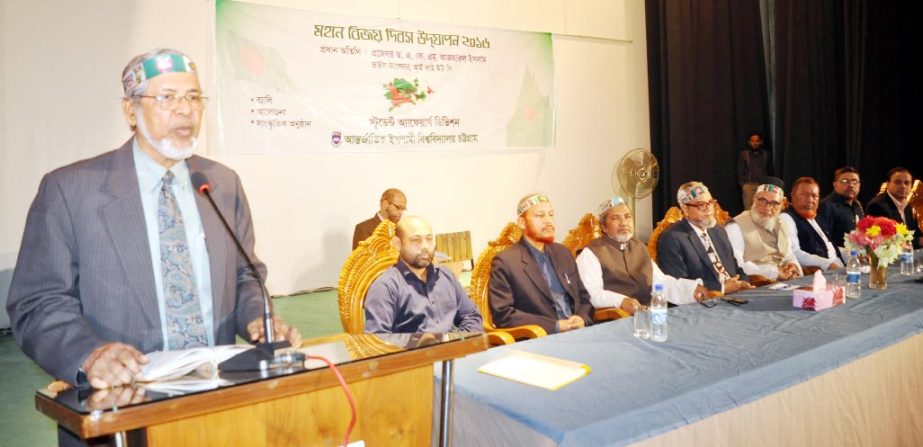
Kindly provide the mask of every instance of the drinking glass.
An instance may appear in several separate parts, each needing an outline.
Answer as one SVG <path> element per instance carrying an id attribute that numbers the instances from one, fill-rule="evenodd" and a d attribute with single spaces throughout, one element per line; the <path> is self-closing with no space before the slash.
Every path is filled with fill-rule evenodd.
<path id="1" fill-rule="evenodd" d="M 642 306 L 637 309 L 633 317 L 633 335 L 642 339 L 649 339 L 651 326 L 651 315 L 648 307 Z"/>

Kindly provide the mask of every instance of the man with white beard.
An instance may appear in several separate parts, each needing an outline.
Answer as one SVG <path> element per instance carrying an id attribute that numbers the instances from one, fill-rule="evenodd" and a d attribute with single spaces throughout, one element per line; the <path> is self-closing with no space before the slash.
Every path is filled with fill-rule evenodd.
<path id="1" fill-rule="evenodd" d="M 788 280 L 802 275 L 801 267 L 791 250 L 790 237 L 787 230 L 779 218 L 784 194 L 781 188 L 772 184 L 763 184 L 758 187 L 750 210 L 745 211 L 735 217 L 733 221 L 725 227 L 731 243 L 736 261 L 751 279 L 755 275 L 762 276 L 769 280 Z"/>
<path id="2" fill-rule="evenodd" d="M 121 72 L 124 94 L 120 107 L 133 135 L 120 148 L 55 170 L 44 177 L 29 212 L 19 256 L 10 288 L 8 308 L 15 337 L 25 353 L 53 377 L 73 384 L 104 388 L 129 385 L 138 377 L 148 352 L 235 343 L 237 335 L 251 341 L 264 340 L 262 320 L 262 284 L 237 247 L 237 238 L 263 278 L 267 269 L 254 255 L 254 232 L 248 203 L 237 173 L 219 163 L 193 155 L 207 99 L 202 93 L 194 62 L 177 50 L 159 49 L 134 57 Z M 298 330 L 276 318 L 273 331 L 277 341 L 284 339 L 297 346 L 302 342 Z M 210 186 L 215 204 L 229 224 L 232 236 L 206 198 L 197 192 L 190 177 L 198 177 Z M 76 443 L 74 435 L 59 430 L 61 443 Z"/>
<path id="3" fill-rule="evenodd" d="M 576 259 L 581 278 L 590 294 L 591 301 L 595 307 L 618 307 L 632 315 L 639 306 L 650 304 L 654 284 L 662 284 L 669 302 L 677 305 L 697 302 L 708 298 L 707 290 L 699 279 L 680 279 L 664 274 L 651 259 L 644 244 L 635 238 L 631 210 L 622 198 L 616 196 L 602 203 L 597 210 L 603 236 L 590 242 Z"/>
<path id="4" fill-rule="evenodd" d="M 554 209 L 547 196 L 540 194 L 530 194 L 519 200 L 517 207 L 517 224 L 523 231 L 522 239 L 497 255 L 492 262 L 490 279 L 488 287 L 489 303 L 494 324 L 502 328 L 532 324 L 541 326 L 548 334 L 578 329 L 592 324 L 593 309 L 589 295 L 581 280 L 573 257 L 566 247 L 555 242 Z"/>
<path id="5" fill-rule="evenodd" d="M 747 281 L 747 275 L 736 261 L 727 233 L 723 227 L 717 225 L 715 214 L 715 202 L 706 186 L 700 182 L 694 181 L 680 185 L 677 194 L 677 201 L 685 218 L 672 225 L 661 234 L 657 246 L 657 263 L 664 273 L 678 278 L 701 279 L 707 289 L 728 294 L 752 288 Z"/>

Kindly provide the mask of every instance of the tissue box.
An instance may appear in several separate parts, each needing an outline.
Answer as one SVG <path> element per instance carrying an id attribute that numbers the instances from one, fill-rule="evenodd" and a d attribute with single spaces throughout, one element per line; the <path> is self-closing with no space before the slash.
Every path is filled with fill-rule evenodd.
<path id="1" fill-rule="evenodd" d="M 809 310 L 821 310 L 845 303 L 845 291 L 843 287 L 827 284 L 825 288 L 819 291 L 815 291 L 813 286 L 806 286 L 793 290 L 793 307 Z"/>

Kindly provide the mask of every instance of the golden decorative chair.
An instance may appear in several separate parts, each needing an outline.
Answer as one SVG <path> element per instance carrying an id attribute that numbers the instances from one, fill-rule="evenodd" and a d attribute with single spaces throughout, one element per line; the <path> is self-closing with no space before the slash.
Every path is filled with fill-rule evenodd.
<path id="1" fill-rule="evenodd" d="M 591 241 L 600 237 L 603 235 L 598 217 L 592 213 L 587 213 L 581 219 L 576 227 L 570 230 L 568 234 L 562 242 L 562 245 L 566 246 L 576 258 L 577 254 L 587 246 Z M 630 316 L 627 312 L 615 307 L 599 308 L 595 309 L 593 317 L 594 321 L 608 321 Z"/>
<path id="2" fill-rule="evenodd" d="M 358 247 L 349 255 L 341 270 L 337 288 L 339 313 L 344 331 L 350 334 L 364 334 L 364 299 L 371 284 L 388 268 L 396 263 L 399 255 L 398 251 L 392 246 L 391 241 L 395 234 L 396 225 L 390 221 L 386 220 L 379 224 L 369 238 L 359 243 Z"/>
<path id="3" fill-rule="evenodd" d="M 518 340 L 535 338 L 547 335 L 546 331 L 538 325 L 527 325 L 510 328 L 498 328 L 494 325 L 489 304 L 489 285 L 492 263 L 495 256 L 508 247 L 518 242 L 522 235 L 522 231 L 515 223 L 508 223 L 504 228 L 498 238 L 489 242 L 486 250 L 480 254 L 471 274 L 471 296 L 482 316 L 484 328 L 491 346 L 495 346 L 513 343 Z"/>

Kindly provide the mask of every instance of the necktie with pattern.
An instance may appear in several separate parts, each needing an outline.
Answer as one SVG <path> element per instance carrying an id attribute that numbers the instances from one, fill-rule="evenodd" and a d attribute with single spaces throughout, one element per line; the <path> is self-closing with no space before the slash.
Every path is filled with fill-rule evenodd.
<path id="1" fill-rule="evenodd" d="M 198 295 L 194 280 L 192 264 L 182 216 L 175 196 L 172 191 L 173 173 L 168 170 L 162 180 L 162 187 L 158 203 L 158 221 L 160 240 L 160 254 L 164 293 L 168 343 L 166 350 L 182 349 L 207 345 L 207 337 Z"/>

